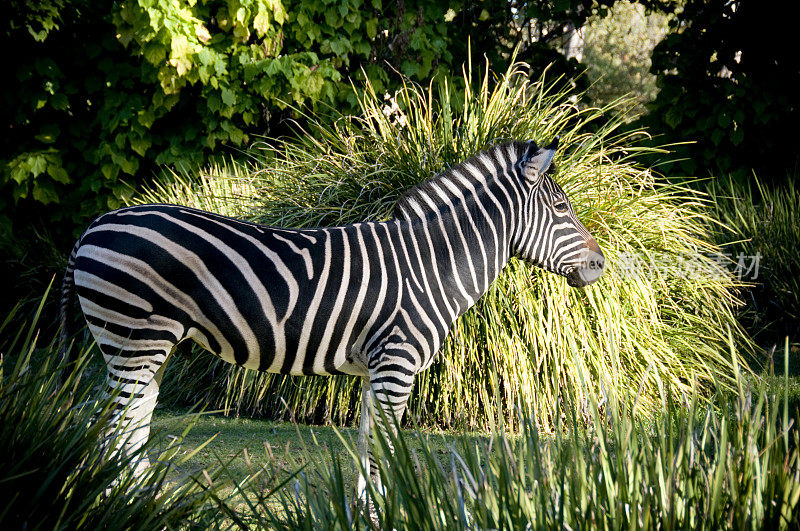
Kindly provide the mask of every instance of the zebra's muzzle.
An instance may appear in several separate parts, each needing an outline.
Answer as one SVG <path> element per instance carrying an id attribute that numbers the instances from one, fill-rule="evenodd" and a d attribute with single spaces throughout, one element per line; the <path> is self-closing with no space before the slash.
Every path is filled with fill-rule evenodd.
<path id="1" fill-rule="evenodd" d="M 571 271 L 566 276 L 568 284 L 573 287 L 584 287 L 594 282 L 601 277 L 604 269 L 604 256 L 596 241 L 592 240 L 583 251 L 577 263 L 577 267 Z"/>

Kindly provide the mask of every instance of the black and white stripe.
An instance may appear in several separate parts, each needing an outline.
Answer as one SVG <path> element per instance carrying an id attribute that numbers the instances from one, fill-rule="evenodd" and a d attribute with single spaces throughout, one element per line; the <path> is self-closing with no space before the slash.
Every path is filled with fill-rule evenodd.
<path id="1" fill-rule="evenodd" d="M 72 252 L 63 285 L 63 310 L 68 310 L 73 285 L 89 327 L 105 357 L 108 368 L 107 393 L 120 392 L 117 399 L 126 421 L 137 425 L 141 433 L 127 444 L 130 449 L 145 442 L 163 367 L 176 343 L 191 338 L 226 361 L 252 369 L 287 374 L 355 374 L 365 378 L 361 435 L 364 464 L 372 470 L 365 440 L 371 422 L 384 429 L 372 403 L 398 418 L 403 414 L 415 374 L 429 366 L 455 320 L 480 298 L 513 255 L 567 277 L 569 284 L 581 287 L 599 278 L 604 262 L 598 245 L 578 220 L 562 190 L 547 173 L 557 146 L 539 149 L 534 142 L 512 142 L 493 147 L 416 187 L 399 201 L 392 221 L 303 230 L 267 227 L 185 207 L 170 205 L 143 205 L 110 212 L 97 219 L 81 237 Z"/>

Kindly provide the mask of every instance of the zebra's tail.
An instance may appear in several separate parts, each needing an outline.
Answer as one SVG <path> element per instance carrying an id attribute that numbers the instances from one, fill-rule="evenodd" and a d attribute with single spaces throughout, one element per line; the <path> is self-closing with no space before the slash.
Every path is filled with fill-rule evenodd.
<path id="1" fill-rule="evenodd" d="M 70 255 L 61 286 L 61 298 L 59 310 L 60 329 L 59 338 L 59 352 L 61 360 L 67 364 L 73 363 L 77 358 L 77 349 L 71 347 L 70 341 L 74 334 L 74 330 L 71 310 L 72 310 L 74 299 L 74 272 L 76 256 L 81 243 L 79 239 L 73 247 Z M 67 366 L 64 370 L 70 370 Z"/>

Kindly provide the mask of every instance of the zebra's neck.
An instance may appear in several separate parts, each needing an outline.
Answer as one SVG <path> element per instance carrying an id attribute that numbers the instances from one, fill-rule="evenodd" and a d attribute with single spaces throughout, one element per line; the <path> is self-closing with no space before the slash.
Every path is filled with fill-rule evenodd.
<path id="1" fill-rule="evenodd" d="M 441 286 L 442 293 L 448 293 L 448 304 L 456 316 L 461 315 L 483 295 L 511 257 L 511 242 L 519 226 L 519 213 L 522 200 L 522 188 L 514 178 L 511 166 L 515 161 L 516 145 L 506 145 L 488 153 L 483 153 L 427 182 L 405 199 L 398 213 L 404 220 L 419 246 L 419 252 L 424 259 L 420 261 L 427 278 L 432 280 L 429 290 Z"/>

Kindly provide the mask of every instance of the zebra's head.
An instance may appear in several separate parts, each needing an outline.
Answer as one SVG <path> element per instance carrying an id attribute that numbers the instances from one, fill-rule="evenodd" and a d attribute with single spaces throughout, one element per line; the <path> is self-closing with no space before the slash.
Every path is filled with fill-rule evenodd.
<path id="1" fill-rule="evenodd" d="M 548 146 L 540 149 L 533 140 L 527 143 L 517 165 L 522 177 L 526 194 L 522 207 L 522 218 L 513 249 L 516 255 L 546 270 L 566 277 L 568 284 L 574 287 L 584 287 L 597 280 L 602 274 L 604 266 L 604 256 L 596 241 L 578 219 L 568 198 L 548 172 L 557 149 L 558 137 Z"/>

